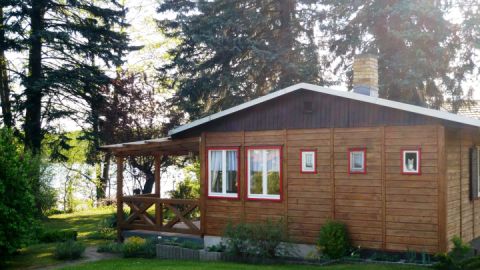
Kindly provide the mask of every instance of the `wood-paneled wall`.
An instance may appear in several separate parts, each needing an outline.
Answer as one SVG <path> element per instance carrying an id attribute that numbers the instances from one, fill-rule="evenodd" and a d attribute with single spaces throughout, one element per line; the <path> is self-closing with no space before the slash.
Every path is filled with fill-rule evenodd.
<path id="1" fill-rule="evenodd" d="M 445 207 L 441 207 L 445 190 L 439 182 L 441 171 L 438 167 L 445 152 L 443 135 L 445 129 L 439 125 L 425 125 L 421 126 L 390 126 L 349 128 L 297 129 L 245 132 L 214 132 L 204 134 L 206 147 L 213 146 L 240 146 L 240 200 L 206 199 L 205 216 L 205 235 L 221 235 L 228 221 L 237 222 L 242 220 L 248 222 L 258 221 L 265 218 L 282 218 L 286 221 L 290 237 L 296 242 L 314 244 L 322 225 L 329 219 L 337 219 L 346 222 L 354 244 L 367 248 L 398 250 L 414 249 L 418 251 L 436 252 L 441 250 L 444 243 L 446 224 L 439 221 L 446 218 L 444 213 Z M 245 200 L 245 154 L 244 147 L 254 145 L 283 145 L 283 198 L 281 202 Z M 422 175 L 401 175 L 401 148 L 420 148 L 422 152 L 421 166 Z M 360 148 L 367 148 L 367 174 L 348 174 L 348 148 Z M 317 174 L 300 174 L 300 149 L 317 149 Z M 206 187 L 206 179 L 202 179 L 202 187 Z"/>
<path id="2" fill-rule="evenodd" d="M 471 201 L 470 196 L 470 150 L 472 146 L 480 144 L 480 138 L 478 133 L 470 129 L 446 129 L 447 165 L 447 224 L 447 239 L 451 239 L 455 235 L 461 237 L 463 240 L 468 242 L 480 236 L 480 200 Z M 452 247 L 451 242 L 448 247 Z"/>

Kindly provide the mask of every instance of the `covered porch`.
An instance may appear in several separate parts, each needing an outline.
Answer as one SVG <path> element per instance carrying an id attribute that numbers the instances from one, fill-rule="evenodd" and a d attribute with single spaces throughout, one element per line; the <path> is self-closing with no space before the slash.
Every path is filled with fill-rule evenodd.
<path id="1" fill-rule="evenodd" d="M 116 192 L 117 208 L 117 239 L 123 240 L 124 231 L 138 231 L 159 232 L 185 234 L 202 236 L 205 227 L 203 223 L 203 209 L 200 198 L 192 199 L 180 199 L 162 198 L 161 193 L 161 161 L 163 156 L 199 156 L 201 159 L 200 150 L 200 137 L 173 139 L 168 137 L 156 139 L 102 146 L 102 150 L 109 151 L 115 156 L 116 160 L 117 173 L 116 182 L 117 188 Z M 139 157 L 144 156 L 152 157 L 154 161 L 154 172 L 155 188 L 153 193 L 126 196 L 124 193 L 124 167 L 129 157 Z M 130 209 L 127 215 L 125 209 L 125 204 Z"/>

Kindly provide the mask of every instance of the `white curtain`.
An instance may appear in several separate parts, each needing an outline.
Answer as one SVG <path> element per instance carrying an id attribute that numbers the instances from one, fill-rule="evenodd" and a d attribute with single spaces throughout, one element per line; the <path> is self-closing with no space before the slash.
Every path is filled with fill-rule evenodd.
<path id="1" fill-rule="evenodd" d="M 279 151 L 277 150 L 267 150 L 267 172 L 277 172 L 281 171 L 279 169 Z"/>
<path id="2" fill-rule="evenodd" d="M 211 151 L 210 156 L 210 160 L 211 190 L 213 192 L 222 192 L 222 187 L 221 178 L 222 176 L 218 174 L 221 173 L 222 169 L 222 151 Z"/>
<path id="3" fill-rule="evenodd" d="M 237 171 L 237 152 L 235 151 L 228 151 L 226 152 L 227 158 L 226 156 L 227 167 L 227 171 Z"/>
<path id="4" fill-rule="evenodd" d="M 252 173 L 255 172 L 262 172 L 263 170 L 263 151 L 261 150 L 249 150 L 250 154 L 250 170 Z"/>
<path id="5" fill-rule="evenodd" d="M 237 156 L 237 151 L 226 151 L 226 188 L 227 188 L 226 192 L 228 193 L 232 193 L 237 192 L 237 182 L 236 184 L 237 176 L 237 163 L 238 165 Z"/>

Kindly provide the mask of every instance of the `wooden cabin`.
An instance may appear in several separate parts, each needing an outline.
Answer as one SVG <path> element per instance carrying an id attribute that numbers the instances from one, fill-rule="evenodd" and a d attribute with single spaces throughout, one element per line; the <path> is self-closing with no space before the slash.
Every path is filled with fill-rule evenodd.
<path id="1" fill-rule="evenodd" d="M 197 234 L 203 236 L 208 244 L 218 240 L 228 222 L 253 222 L 268 218 L 281 218 L 285 221 L 290 238 L 296 243 L 315 244 L 320 228 L 329 219 L 340 220 L 347 225 L 353 244 L 365 248 L 399 251 L 413 250 L 432 253 L 446 251 L 451 245 L 449 241 L 455 234 L 468 242 L 480 237 L 480 184 L 479 169 L 480 121 L 458 115 L 378 98 L 377 93 L 376 58 L 367 55 L 356 59 L 354 66 L 355 87 L 353 92 L 340 91 L 304 83 L 300 83 L 173 129 L 167 138 L 105 146 L 117 156 L 119 168 L 117 197 L 119 213 L 123 213 L 123 203 L 128 203 L 135 213 L 126 220 L 119 216 L 119 230 L 138 229 Z M 121 170 L 124 158 L 129 155 L 164 155 L 177 155 L 187 153 L 198 154 L 201 162 L 201 197 L 197 200 L 175 200 L 159 198 L 159 185 L 154 195 L 123 196 Z M 178 217 L 164 222 L 161 208 L 171 208 Z M 186 219 L 187 214 L 195 208 L 200 208 L 201 217 L 198 222 Z M 154 204 L 157 210 L 154 218 L 146 213 L 146 209 Z M 155 171 L 159 182 L 159 161 Z M 186 205 L 181 212 L 177 205 Z"/>

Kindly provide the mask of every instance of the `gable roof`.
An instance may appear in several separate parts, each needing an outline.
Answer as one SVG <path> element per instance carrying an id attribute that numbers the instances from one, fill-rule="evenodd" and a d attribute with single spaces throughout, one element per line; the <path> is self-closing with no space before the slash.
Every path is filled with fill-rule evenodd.
<path id="1" fill-rule="evenodd" d="M 440 119 L 477 127 L 480 127 L 480 120 L 467 117 L 443 111 L 436 110 L 408 104 L 389 100 L 365 95 L 347 91 L 341 91 L 306 83 L 300 83 L 274 92 L 233 107 L 191 122 L 173 129 L 169 131 L 168 135 L 171 136 L 176 134 L 204 124 L 220 118 L 234 113 L 254 106 L 270 100 L 299 90 L 308 90 L 316 92 L 349 99 L 368 103 L 405 111 Z"/>

